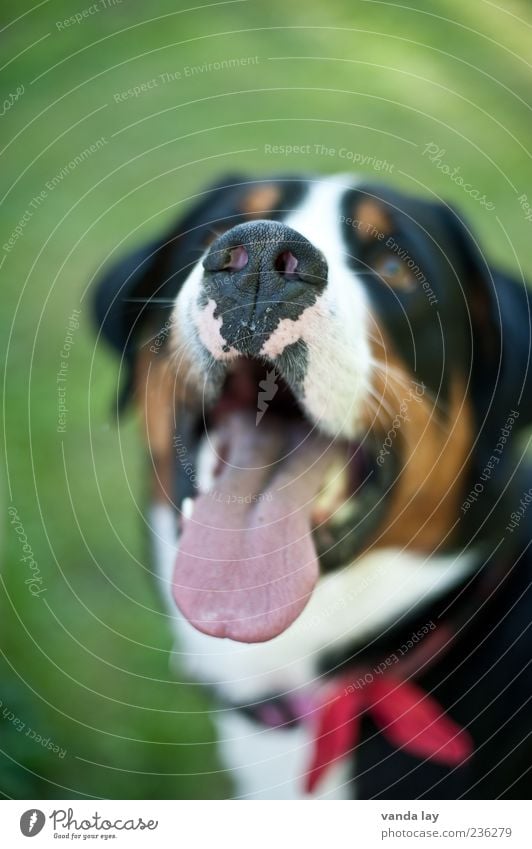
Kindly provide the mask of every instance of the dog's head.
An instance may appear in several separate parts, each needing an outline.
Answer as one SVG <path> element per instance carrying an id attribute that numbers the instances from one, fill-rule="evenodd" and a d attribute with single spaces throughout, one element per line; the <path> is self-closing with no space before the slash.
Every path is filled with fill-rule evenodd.
<path id="1" fill-rule="evenodd" d="M 463 544 L 459 519 L 472 468 L 481 467 L 512 411 L 520 424 L 532 419 L 529 301 L 525 286 L 491 273 L 471 233 L 453 210 L 443 204 L 415 199 L 349 178 L 249 180 L 229 177 L 197 197 L 188 215 L 163 239 L 131 255 L 111 269 L 97 290 L 97 316 L 105 336 L 121 351 L 136 376 L 137 396 L 144 408 L 159 497 L 171 498 L 179 512 L 181 531 L 174 576 L 174 597 L 185 616 L 205 633 L 251 642 L 270 639 L 286 629 L 304 607 L 321 571 L 345 566 L 366 550 L 380 546 L 431 552 Z"/>

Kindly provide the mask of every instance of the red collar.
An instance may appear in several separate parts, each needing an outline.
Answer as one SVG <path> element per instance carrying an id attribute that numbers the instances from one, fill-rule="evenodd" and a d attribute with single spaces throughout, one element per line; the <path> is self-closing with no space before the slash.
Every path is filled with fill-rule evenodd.
<path id="1" fill-rule="evenodd" d="M 331 767 L 352 753 L 359 742 L 361 721 L 364 714 L 370 715 L 381 732 L 397 749 L 401 749 L 418 758 L 426 759 L 452 767 L 460 765 L 473 753 L 473 742 L 468 732 L 446 715 L 439 703 L 413 680 L 447 651 L 456 632 L 442 623 L 393 665 L 381 664 L 371 670 L 367 667 L 359 666 L 340 676 L 329 680 L 320 690 L 309 697 L 300 693 L 290 693 L 278 698 L 265 701 L 248 710 L 257 720 L 271 727 L 287 727 L 300 721 L 313 727 L 314 742 L 312 757 L 306 774 L 305 791 L 311 794 Z"/>
<path id="2" fill-rule="evenodd" d="M 366 713 L 370 715 L 385 737 L 398 749 L 402 749 L 416 757 L 455 767 L 464 762 L 473 752 L 473 744 L 470 735 L 446 715 L 437 701 L 410 680 L 401 680 L 389 674 L 384 674 L 357 688 L 353 683 L 353 678 L 338 680 L 329 688 L 326 697 L 311 719 L 315 725 L 313 758 L 306 775 L 306 792 L 313 792 L 323 775 L 334 765 L 353 751 L 359 742 L 361 718 Z"/>
<path id="3" fill-rule="evenodd" d="M 398 749 L 402 749 L 415 757 L 454 767 L 462 764 L 473 754 L 474 744 L 469 732 L 449 717 L 435 699 L 413 681 L 450 649 L 455 638 L 478 609 L 479 599 L 487 603 L 503 582 L 507 574 L 507 558 L 500 557 L 494 566 L 479 573 L 479 585 L 473 602 L 466 602 L 458 614 L 446 621 L 440 621 L 436 629 L 391 667 L 382 664 L 368 674 L 368 669 L 351 670 L 347 677 L 334 680 L 323 691 L 319 706 L 306 717 L 314 724 L 314 751 L 306 776 L 306 790 L 311 793 L 328 769 L 352 752 L 359 743 L 362 715 L 368 714 L 386 738 Z"/>

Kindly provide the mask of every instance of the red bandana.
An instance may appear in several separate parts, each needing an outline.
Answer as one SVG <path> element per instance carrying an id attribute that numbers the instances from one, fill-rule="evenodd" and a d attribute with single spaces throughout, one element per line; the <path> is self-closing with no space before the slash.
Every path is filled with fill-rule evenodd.
<path id="1" fill-rule="evenodd" d="M 385 736 L 396 748 L 400 748 L 417 757 L 449 766 L 457 766 L 466 760 L 473 752 L 473 743 L 469 733 L 445 715 L 440 705 L 412 681 L 400 680 L 386 675 L 358 688 L 344 679 L 336 682 L 332 691 L 327 688 L 328 698 L 317 711 L 317 719 L 313 760 L 306 777 L 306 792 L 312 792 L 326 771 L 355 748 L 359 741 L 361 717 L 364 713 L 368 713 Z"/>

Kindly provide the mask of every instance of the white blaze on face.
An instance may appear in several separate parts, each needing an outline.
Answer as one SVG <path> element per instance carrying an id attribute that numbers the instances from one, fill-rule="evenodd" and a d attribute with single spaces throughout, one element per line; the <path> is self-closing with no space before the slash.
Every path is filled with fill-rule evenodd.
<path id="1" fill-rule="evenodd" d="M 199 342 L 199 330 L 193 320 L 193 315 L 201 288 L 203 276 L 202 256 L 189 275 L 181 288 L 176 300 L 171 319 L 172 324 L 174 341 L 180 346 L 184 345 L 186 349 L 190 349 L 201 356 L 201 348 Z"/>
<path id="2" fill-rule="evenodd" d="M 368 322 L 368 306 L 363 288 L 354 271 L 349 267 L 345 244 L 342 238 L 341 199 L 346 190 L 354 186 L 351 177 L 334 177 L 314 184 L 301 207 L 288 217 L 285 223 L 304 236 L 324 254 L 328 265 L 328 280 L 325 290 L 313 307 L 307 309 L 291 327 L 282 322 L 269 340 L 274 351 L 284 337 L 294 339 L 297 334 L 307 344 L 308 360 L 302 400 L 307 411 L 323 430 L 333 435 L 340 434 L 352 438 L 356 436 L 359 428 L 358 413 L 370 374 L 370 351 L 367 332 Z"/>

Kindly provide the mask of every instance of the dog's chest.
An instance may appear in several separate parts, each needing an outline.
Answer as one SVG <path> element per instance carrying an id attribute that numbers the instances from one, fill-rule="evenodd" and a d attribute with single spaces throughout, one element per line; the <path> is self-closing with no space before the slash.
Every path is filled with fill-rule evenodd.
<path id="1" fill-rule="evenodd" d="M 393 550 L 375 552 L 321 579 L 307 606 L 297 621 L 279 637 L 264 643 L 248 644 L 219 639 L 200 633 L 181 616 L 171 596 L 172 575 L 178 543 L 174 514 L 169 506 L 157 505 L 150 511 L 157 578 L 172 617 L 172 625 L 178 640 L 174 653 L 176 666 L 202 682 L 212 685 L 220 696 L 230 704 L 307 689 L 316 690 L 320 685 L 318 669 L 321 655 L 359 643 L 367 637 L 388 627 L 401 614 L 444 592 L 464 578 L 469 568 L 468 560 L 449 557 L 431 558 Z"/>

